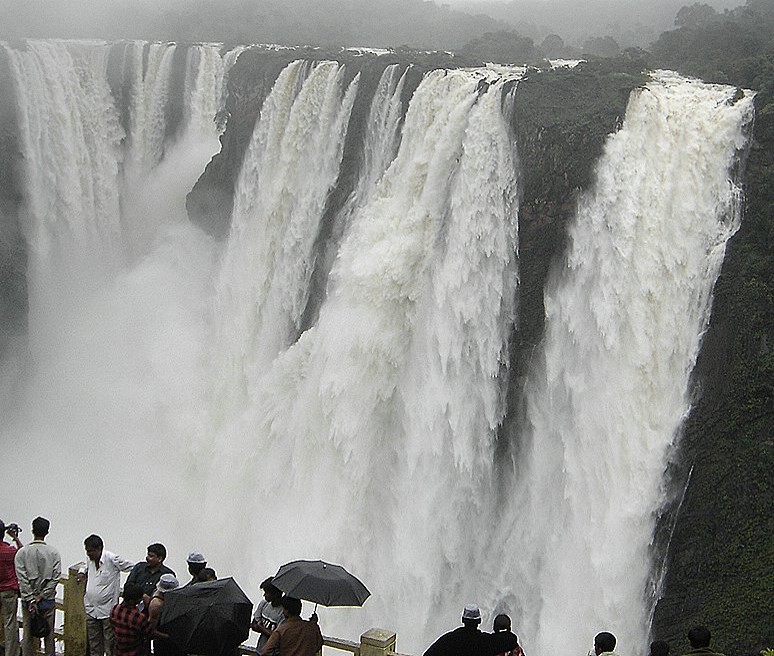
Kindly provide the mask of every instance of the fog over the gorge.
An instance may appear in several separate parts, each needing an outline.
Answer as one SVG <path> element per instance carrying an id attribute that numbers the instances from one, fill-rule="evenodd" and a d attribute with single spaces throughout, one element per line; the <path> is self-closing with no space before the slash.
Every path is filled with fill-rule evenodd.
<path id="1" fill-rule="evenodd" d="M 633 46 L 647 47 L 662 31 L 673 28 L 676 12 L 689 0 L 413 0 L 211 0 L 19 0 L 0 0 L 0 38 L 51 37 L 74 38 L 125 38 L 246 42 L 271 42 L 287 44 L 402 46 L 437 48 L 457 48 L 487 32 L 513 30 L 539 43 L 549 34 L 558 34 L 569 44 L 580 45 L 590 37 L 612 36 L 622 47 Z M 708 0 L 708 4 L 719 12 L 744 3 L 739 0 Z"/>

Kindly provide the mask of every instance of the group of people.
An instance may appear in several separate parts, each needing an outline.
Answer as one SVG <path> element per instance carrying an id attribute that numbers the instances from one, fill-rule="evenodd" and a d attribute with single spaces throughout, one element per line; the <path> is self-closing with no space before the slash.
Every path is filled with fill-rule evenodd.
<path id="1" fill-rule="evenodd" d="M 487 633 L 480 630 L 481 616 L 480 609 L 475 605 L 468 605 L 463 609 L 461 626 L 441 636 L 425 651 L 423 656 L 525 656 L 517 635 L 512 632 L 510 616 L 503 614 L 497 615 L 493 621 L 493 633 Z M 705 626 L 697 626 L 688 631 L 687 637 L 691 648 L 684 656 L 724 656 L 710 649 L 711 637 L 710 631 Z M 597 634 L 594 639 L 594 646 L 587 656 L 618 656 L 615 651 L 617 640 L 612 633 L 605 631 Z M 650 643 L 649 656 L 669 656 L 670 648 L 666 641 L 660 640 Z"/>
<path id="2" fill-rule="evenodd" d="M 84 601 L 89 656 L 148 656 L 152 652 L 156 656 L 186 656 L 184 652 L 159 627 L 165 594 L 182 586 L 174 571 L 164 564 L 167 554 L 164 544 L 154 543 L 148 546 L 145 560 L 135 563 L 107 550 L 100 536 L 90 535 L 83 541 L 87 559 L 78 572 L 78 578 L 85 583 Z M 56 589 L 62 573 L 60 552 L 45 542 L 51 525 L 47 519 L 38 516 L 32 523 L 33 540 L 24 546 L 19 537 L 20 527 L 0 522 L 0 538 L 8 534 L 13 544 L 0 540 L 0 613 L 3 627 L 5 656 L 35 656 L 42 637 L 46 656 L 55 656 L 54 633 Z M 261 585 L 264 595 L 254 614 L 251 628 L 259 634 L 258 649 L 260 656 L 314 656 L 322 647 L 323 641 L 316 614 L 309 620 L 301 620 L 301 601 L 284 595 L 267 578 Z M 191 577 L 185 585 L 215 581 L 218 577 L 201 553 L 194 551 L 187 556 L 188 573 Z M 21 599 L 23 639 L 20 643 L 17 615 Z M 130 572 L 125 583 L 121 589 L 121 572 Z"/>
<path id="3" fill-rule="evenodd" d="M 174 571 L 164 564 L 167 554 L 164 544 L 154 543 L 148 546 L 145 560 L 135 563 L 105 549 L 103 541 L 98 535 L 90 535 L 83 541 L 87 560 L 77 574 L 85 582 L 84 605 L 90 656 L 149 656 L 151 649 L 155 656 L 185 656 L 185 652 L 158 628 L 165 594 L 180 587 Z M 45 542 L 51 523 L 41 516 L 32 521 L 33 540 L 24 546 L 19 537 L 20 527 L 0 522 L 0 538 L 8 534 L 13 544 L 0 539 L 0 616 L 3 628 L 5 656 L 35 656 L 39 638 L 44 639 L 45 656 L 54 656 L 54 625 L 56 605 L 56 588 L 61 576 L 61 556 L 55 548 Z M 250 628 L 259 634 L 257 649 L 259 656 L 314 656 L 322 649 L 323 639 L 315 613 L 309 620 L 301 620 L 302 601 L 285 595 L 274 585 L 270 576 L 260 584 L 264 599 L 256 607 Z M 462 626 L 441 636 L 425 651 L 424 656 L 525 656 L 517 636 L 511 631 L 511 619 L 505 614 L 495 616 L 492 634 L 480 631 L 481 613 L 476 605 L 468 605 L 462 612 Z M 192 577 L 185 585 L 217 580 L 217 575 L 200 552 L 193 551 L 187 557 L 188 574 Z M 691 648 L 685 656 L 723 656 L 710 649 L 711 635 L 706 627 L 696 626 L 687 635 Z M 611 632 L 596 634 L 590 656 L 616 656 L 616 638 Z M 669 656 L 669 645 L 662 640 L 651 643 L 649 656 Z M 20 643 L 17 616 L 21 599 L 23 638 Z M 130 572 L 122 590 L 119 579 L 122 572 Z"/>

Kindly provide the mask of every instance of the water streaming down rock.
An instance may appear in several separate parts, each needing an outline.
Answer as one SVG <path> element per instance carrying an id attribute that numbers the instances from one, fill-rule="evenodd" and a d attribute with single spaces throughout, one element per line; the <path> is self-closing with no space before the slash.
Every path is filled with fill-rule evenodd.
<path id="1" fill-rule="evenodd" d="M 515 174 L 508 128 L 501 110 L 502 87 L 494 83 L 478 97 L 482 73 L 435 71 L 425 78 L 411 100 L 399 152 L 375 189 L 372 201 L 354 213 L 332 273 L 331 287 L 317 324 L 275 361 L 248 403 L 243 419 L 227 437 L 238 455 L 220 454 L 215 480 L 229 476 L 207 510 L 246 487 L 260 499 L 270 499 L 282 530 L 268 531 L 260 525 L 243 537 L 238 553 L 248 552 L 256 564 L 268 569 L 275 554 L 304 555 L 310 543 L 322 557 L 345 561 L 356 571 L 367 572 L 370 587 L 379 592 L 364 610 L 374 623 L 380 617 L 393 617 L 408 644 L 421 644 L 429 614 L 458 601 L 416 605 L 399 602 L 405 588 L 433 591 L 430 596 L 460 585 L 470 592 L 471 581 L 448 581 L 449 569 L 471 562 L 485 541 L 492 460 L 492 437 L 500 412 L 501 369 L 514 286 L 515 216 L 511 211 Z M 459 523 L 447 521 L 452 514 L 474 523 L 464 530 L 477 540 L 460 541 Z M 482 277 L 490 289 L 462 290 L 467 280 Z M 465 404 L 464 420 L 456 414 L 457 404 Z M 434 374 L 431 382 L 422 374 L 427 365 Z M 296 491 L 284 496 L 277 488 Z M 233 323 L 231 315 L 219 319 Z"/>
<path id="2" fill-rule="evenodd" d="M 525 439 L 500 540 L 502 577 L 494 590 L 512 589 L 511 603 L 520 609 L 522 635 L 546 654 L 569 649 L 580 654 L 595 631 L 605 628 L 614 632 L 623 645 L 645 646 L 653 599 L 648 596 L 655 514 L 664 499 L 663 474 L 689 407 L 689 379 L 709 317 L 711 292 L 722 262 L 726 242 L 739 226 L 740 189 L 731 178 L 752 112 L 751 96 L 731 104 L 733 90 L 661 74 L 631 98 L 622 130 L 610 139 L 598 167 L 595 187 L 581 199 L 565 263 L 555 274 L 545 293 L 547 330 L 526 388 Z"/>
<path id="3" fill-rule="evenodd" d="M 124 136 L 116 113 L 109 105 L 110 91 L 105 79 L 107 50 L 80 44 L 67 45 L 54 42 L 29 42 L 26 51 L 6 49 L 14 77 L 20 142 L 24 153 L 24 174 L 28 191 L 22 226 L 28 246 L 29 339 L 33 356 L 45 358 L 58 339 L 56 324 L 70 319 L 70 298 L 94 288 L 97 280 L 109 275 L 123 263 L 123 239 L 118 198 L 116 194 L 121 160 L 120 141 Z"/>
<path id="4" fill-rule="evenodd" d="M 129 128 L 127 165 L 130 176 L 142 176 L 154 168 L 161 161 L 164 151 L 164 143 L 166 123 L 166 105 L 169 89 L 173 57 L 177 45 L 156 43 L 148 44 L 138 41 L 130 44 L 130 51 L 132 79 L 131 83 L 132 89 L 129 113 L 131 123 Z"/>
<path id="5" fill-rule="evenodd" d="M 25 236 L 31 253 L 29 352 L 36 362 L 12 402 L 3 401 L 1 474 L 11 476 L 37 459 L 77 462 L 86 481 L 102 480 L 111 471 L 114 486 L 95 504 L 92 486 L 74 485 L 69 471 L 51 471 L 50 481 L 68 494 L 35 489 L 8 509 L 19 517 L 46 512 L 56 521 L 58 545 L 79 559 L 82 536 L 94 529 L 126 556 L 161 538 L 175 566 L 192 547 L 201 548 L 220 573 L 232 573 L 248 587 L 293 557 L 322 557 L 342 562 L 363 577 L 375 594 L 360 611 L 324 611 L 325 632 L 351 638 L 372 625 L 397 629 L 401 651 L 419 652 L 434 635 L 457 622 L 461 604 L 477 600 L 486 611 L 509 610 L 529 654 L 584 650 L 597 628 L 614 629 L 629 653 L 639 653 L 647 629 L 649 548 L 665 464 L 688 406 L 687 388 L 725 242 L 738 226 L 738 189 L 728 180 L 752 109 L 749 97 L 730 105 L 731 90 L 663 76 L 633 97 L 623 129 L 609 141 L 594 187 L 581 202 L 566 262 L 546 290 L 547 331 L 524 391 L 528 416 L 514 471 L 495 458 L 495 438 L 503 417 L 508 343 L 518 291 L 516 185 L 519 176 L 502 71 L 434 71 L 425 76 L 402 118 L 399 69 L 384 72 L 363 144 L 370 163 L 361 170 L 317 322 L 297 338 L 315 255 L 313 245 L 327 196 L 336 183 L 350 112 L 360 85 L 337 62 L 293 63 L 282 72 L 265 102 L 238 180 L 230 236 L 221 245 L 206 237 L 183 216 L 183 196 L 213 151 L 181 148 L 195 132 L 211 145 L 218 129 L 207 117 L 222 96 L 215 47 L 201 46 L 195 59 L 208 64 L 189 73 L 189 121 L 173 141 L 165 123 L 173 45 L 130 43 L 127 139 L 105 78 L 106 44 L 31 43 L 24 49 L 4 48 L 13 66 L 25 158 L 35 164 L 26 180 Z M 60 272 L 95 261 L 84 288 Z M 45 333 L 47 352 L 34 336 Z"/>
<path id="6" fill-rule="evenodd" d="M 357 88 L 357 77 L 347 88 L 342 102 L 343 67 L 335 62 L 322 62 L 313 66 L 298 60 L 282 71 L 264 105 L 236 187 L 231 233 L 227 242 L 217 285 L 216 313 L 219 318 L 218 337 L 224 357 L 216 369 L 225 374 L 226 394 L 249 392 L 273 359 L 295 340 L 306 300 L 314 263 L 312 250 L 327 196 L 335 184 L 341 159 L 346 128 Z"/>

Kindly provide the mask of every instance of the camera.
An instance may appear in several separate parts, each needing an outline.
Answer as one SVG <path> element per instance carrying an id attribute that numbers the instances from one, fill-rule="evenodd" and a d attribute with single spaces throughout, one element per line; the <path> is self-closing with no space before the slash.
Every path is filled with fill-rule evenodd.
<path id="1" fill-rule="evenodd" d="M 22 528 L 17 524 L 16 523 L 12 523 L 7 525 L 6 526 L 6 532 L 11 535 L 17 535 L 22 532 Z"/>

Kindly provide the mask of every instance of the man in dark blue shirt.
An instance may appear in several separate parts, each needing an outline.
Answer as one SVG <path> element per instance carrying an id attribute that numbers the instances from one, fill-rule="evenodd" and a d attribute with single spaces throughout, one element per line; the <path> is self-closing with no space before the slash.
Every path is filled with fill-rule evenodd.
<path id="1" fill-rule="evenodd" d="M 163 544 L 157 543 L 147 546 L 147 553 L 145 562 L 138 562 L 131 571 L 126 582 L 141 587 L 143 594 L 143 599 L 146 609 L 150 601 L 150 598 L 155 590 L 159 580 L 163 574 L 170 574 L 175 575 L 174 571 L 164 565 L 163 562 L 166 557 L 166 550 Z"/>

